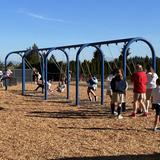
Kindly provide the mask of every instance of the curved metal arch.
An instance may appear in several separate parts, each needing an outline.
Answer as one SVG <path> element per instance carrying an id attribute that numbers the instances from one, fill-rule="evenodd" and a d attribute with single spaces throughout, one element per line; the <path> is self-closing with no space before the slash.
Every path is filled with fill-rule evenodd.
<path id="1" fill-rule="evenodd" d="M 25 60 L 26 56 L 30 54 L 32 50 L 30 48 L 29 51 L 28 49 L 22 57 L 22 95 L 24 95 L 26 94 L 25 91 L 26 93 L 25 84 L 26 79 L 25 66 L 26 68 L 25 64 Z M 44 58 L 43 53 L 42 55 L 39 51 L 41 50 L 38 49 L 38 55 L 41 57 L 42 61 L 42 81 L 44 78 Z"/>
<path id="2" fill-rule="evenodd" d="M 87 47 L 92 47 L 96 48 L 99 52 L 101 56 L 101 105 L 105 104 L 104 103 L 104 55 L 102 51 L 99 46 L 90 44 L 86 44 L 79 48 L 78 52 L 77 50 L 76 59 L 76 98 L 75 96 L 76 100 L 76 105 L 79 105 L 79 56 L 83 49 Z"/>
<path id="3" fill-rule="evenodd" d="M 67 53 L 64 49 L 58 48 L 52 48 L 46 53 L 45 58 L 45 79 L 44 77 L 45 81 L 45 99 L 46 101 L 48 97 L 47 86 L 48 72 L 48 65 L 47 67 L 48 62 L 48 58 L 49 54 L 53 51 L 58 50 L 62 51 L 62 53 L 64 53 L 66 57 L 67 63 L 67 99 L 71 98 L 70 97 L 70 86 L 69 71 L 69 67 L 70 69 L 69 62 L 69 57 Z"/>
<path id="4" fill-rule="evenodd" d="M 22 59 L 22 54 L 20 54 L 26 51 L 14 51 L 16 52 L 11 52 L 6 55 L 5 60 L 5 73 L 7 70 L 7 61 L 9 56 L 15 54 L 19 55 Z M 4 83 L 5 81 L 5 90 L 7 90 L 8 89 L 7 84 L 7 80 L 5 79 Z"/>
<path id="5" fill-rule="evenodd" d="M 127 58 L 127 51 L 132 43 L 139 41 L 141 41 L 147 44 L 149 47 L 151 51 L 152 55 L 152 66 L 155 71 L 156 71 L 156 57 L 154 49 L 151 43 L 145 39 L 141 37 L 135 37 L 137 38 L 132 38 L 125 46 L 123 50 L 123 65 L 124 77 L 126 80 L 126 72 Z"/>

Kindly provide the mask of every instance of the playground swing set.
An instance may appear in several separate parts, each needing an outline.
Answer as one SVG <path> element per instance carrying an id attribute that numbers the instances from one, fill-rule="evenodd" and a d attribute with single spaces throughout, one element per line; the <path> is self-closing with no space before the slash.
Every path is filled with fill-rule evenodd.
<path id="1" fill-rule="evenodd" d="M 108 46 L 111 44 L 116 44 L 116 45 L 120 43 L 124 45 L 122 49 L 122 66 L 124 79 L 126 79 L 126 77 L 127 69 L 130 73 L 129 66 L 127 66 L 127 54 L 131 44 L 135 42 L 141 41 L 148 45 L 149 49 L 151 50 L 152 56 L 152 66 L 155 71 L 156 71 L 156 57 L 154 49 L 151 43 L 145 39 L 140 37 L 135 38 L 120 39 L 114 40 L 104 41 L 91 43 L 63 46 L 58 47 L 46 48 L 37 49 L 40 57 L 41 57 L 42 81 L 43 79 L 44 83 L 44 99 L 47 100 L 48 98 L 47 84 L 48 76 L 48 65 L 47 67 L 48 62 L 48 58 L 49 54 L 56 50 L 60 50 L 65 55 L 67 62 L 66 74 L 67 80 L 67 92 L 66 99 L 70 100 L 70 89 L 69 68 L 69 57 L 67 51 L 66 53 L 66 49 L 77 48 L 78 50 L 76 54 L 76 90 L 75 101 L 75 105 L 79 105 L 80 104 L 79 91 L 79 84 L 80 76 L 79 78 L 80 69 L 79 67 L 80 63 L 79 56 L 83 50 L 87 47 L 91 47 L 95 48 L 98 52 L 100 56 L 101 76 L 101 95 L 100 104 L 104 106 L 104 54 L 105 56 L 104 51 L 102 51 L 101 47 L 106 45 Z M 7 60 L 10 55 L 15 54 L 20 55 L 22 59 L 22 95 L 24 96 L 26 95 L 25 82 L 25 65 L 26 65 L 25 61 L 26 55 L 27 55 L 32 51 L 30 50 L 21 50 L 23 51 L 18 51 L 10 52 L 5 58 L 5 73 L 7 70 Z M 5 79 L 5 90 L 7 90 L 7 83 Z M 110 65 L 110 69 L 112 69 L 111 67 Z"/>

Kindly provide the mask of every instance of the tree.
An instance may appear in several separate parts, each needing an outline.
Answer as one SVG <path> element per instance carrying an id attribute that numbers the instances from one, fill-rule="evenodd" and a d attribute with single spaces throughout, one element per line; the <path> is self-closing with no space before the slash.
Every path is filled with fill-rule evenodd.
<path id="1" fill-rule="evenodd" d="M 34 43 L 31 49 L 31 51 L 27 56 L 26 58 L 31 65 L 33 66 L 37 66 L 37 63 L 38 65 L 41 61 L 41 58 L 38 53 L 38 46 Z"/>
<path id="2" fill-rule="evenodd" d="M 90 70 L 94 70 L 93 71 L 92 75 L 94 73 L 96 75 L 100 75 L 101 74 L 100 61 L 101 63 L 100 54 L 97 49 L 93 54 L 93 59 L 91 61 L 91 67 L 92 65 L 91 69 L 92 67 L 94 68 Z"/>
<path id="3" fill-rule="evenodd" d="M 3 70 L 4 66 L 4 65 L 0 60 L 0 70 Z"/>
<path id="4" fill-rule="evenodd" d="M 157 60 L 156 63 L 157 61 L 156 65 L 157 63 L 157 68 L 156 66 L 157 70 L 156 68 L 158 76 L 160 77 L 160 58 L 158 56 L 156 60 Z"/>

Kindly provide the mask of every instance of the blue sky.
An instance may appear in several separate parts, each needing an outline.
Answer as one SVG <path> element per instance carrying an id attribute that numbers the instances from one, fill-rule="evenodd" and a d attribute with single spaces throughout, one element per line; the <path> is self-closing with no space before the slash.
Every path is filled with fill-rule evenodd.
<path id="1" fill-rule="evenodd" d="M 91 42 L 99 41 L 132 37 L 143 37 L 152 43 L 155 49 L 157 56 L 160 56 L 160 22 L 159 20 L 160 14 L 159 10 L 160 6 L 160 0 L 135 0 L 131 1 L 127 0 L 0 0 L 0 18 L 1 22 L 0 33 L 0 60 L 4 60 L 6 54 L 11 51 L 18 50 L 22 50 L 32 46 L 33 42 L 37 44 L 39 48 L 50 47 L 73 44 Z"/>

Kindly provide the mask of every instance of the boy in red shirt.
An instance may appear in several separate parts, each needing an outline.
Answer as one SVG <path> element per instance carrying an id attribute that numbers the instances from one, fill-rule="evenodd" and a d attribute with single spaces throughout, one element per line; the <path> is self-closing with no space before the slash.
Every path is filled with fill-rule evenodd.
<path id="1" fill-rule="evenodd" d="M 136 65 L 137 72 L 133 73 L 132 78 L 131 76 L 131 81 L 133 84 L 134 99 L 133 106 L 133 112 L 131 116 L 134 117 L 136 116 L 138 103 L 139 103 L 140 106 L 142 106 L 144 113 L 144 114 L 142 115 L 147 116 L 148 113 L 147 112 L 145 104 L 146 96 L 146 90 L 147 80 L 147 76 L 145 72 L 143 70 L 142 66 L 139 64 Z"/>

